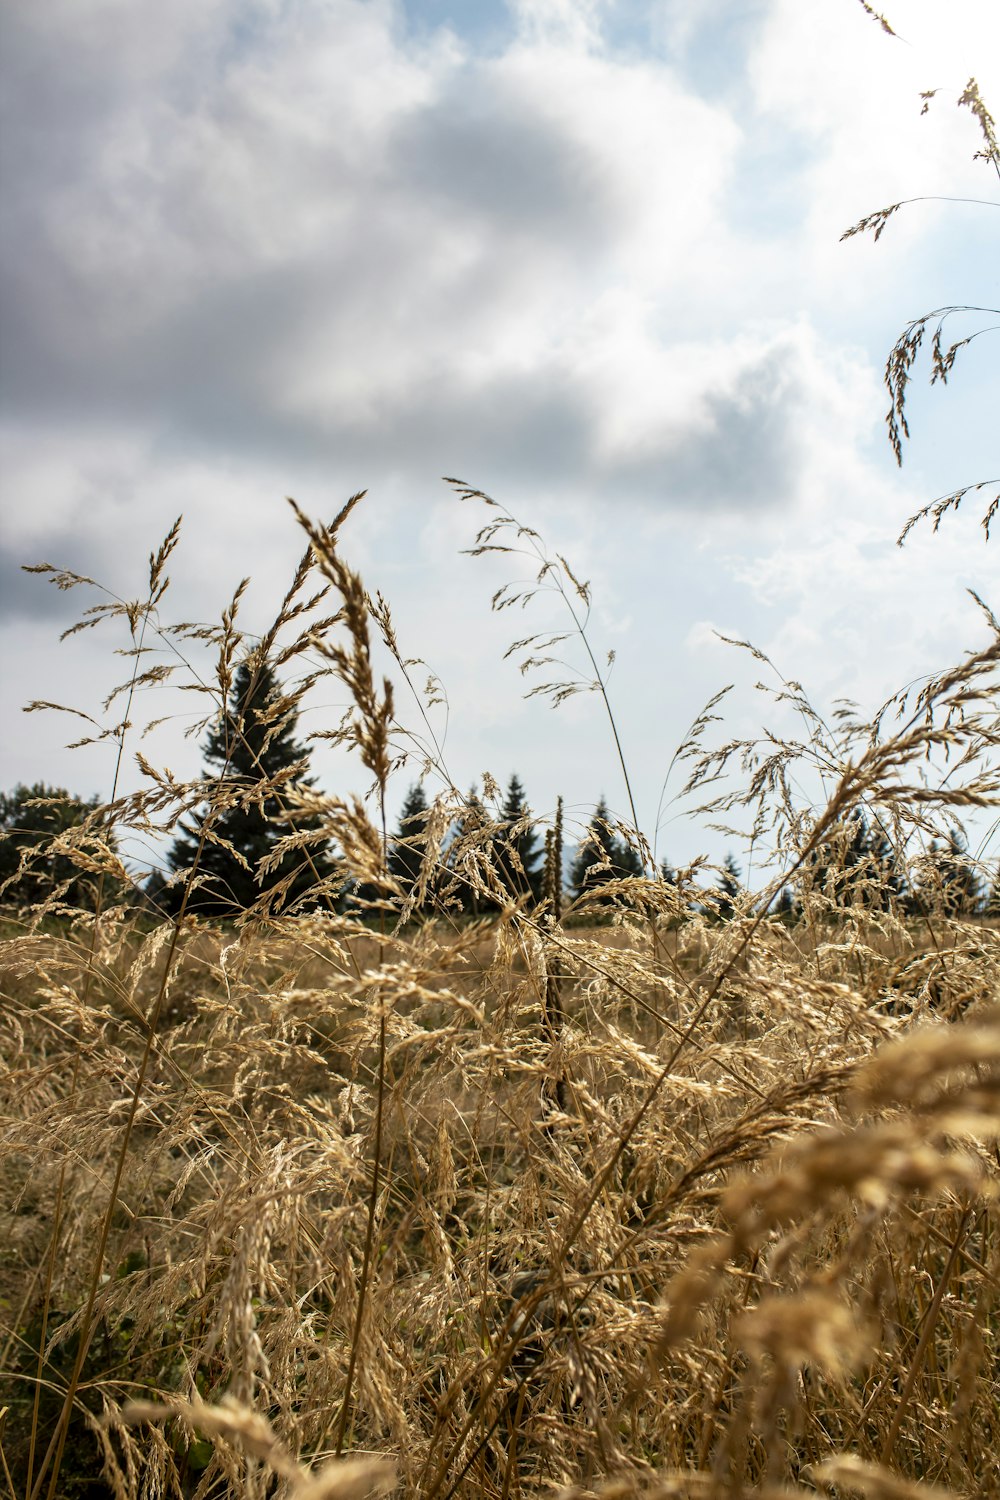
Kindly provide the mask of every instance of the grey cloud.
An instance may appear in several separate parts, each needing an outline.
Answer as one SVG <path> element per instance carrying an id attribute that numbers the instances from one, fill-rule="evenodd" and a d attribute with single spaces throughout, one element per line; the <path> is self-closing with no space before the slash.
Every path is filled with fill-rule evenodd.
<path id="1" fill-rule="evenodd" d="M 330 166 L 318 152 L 299 189 L 319 202 L 331 192 L 348 206 L 345 233 L 319 251 L 266 264 L 248 254 L 221 273 L 210 270 L 219 222 L 214 206 L 200 218 L 190 183 L 165 179 L 151 203 L 148 184 L 137 185 L 135 211 L 160 223 L 207 269 L 175 299 L 161 297 L 162 264 L 131 268 L 127 278 L 111 265 L 103 275 L 76 262 L 70 235 L 53 240 L 50 200 L 63 184 L 62 135 L 49 125 L 35 133 L 24 121 L 7 165 L 21 209 L 9 223 L 0 261 L 0 287 L 5 309 L 5 350 L 0 367 L 7 410 L 65 416 L 124 412 L 186 424 L 193 414 L 202 430 L 216 418 L 225 441 L 233 431 L 232 409 L 243 408 L 248 426 L 259 432 L 274 364 L 293 355 L 301 333 L 321 317 L 331 330 L 329 359 L 348 363 L 364 346 L 368 329 L 396 325 L 400 338 L 420 339 L 425 319 L 438 339 L 451 327 L 456 349 L 480 336 L 477 328 L 522 258 L 548 252 L 574 264 L 575 275 L 596 254 L 612 220 L 607 199 L 581 153 L 542 121 L 525 119 L 513 100 L 455 91 L 408 115 L 395 132 L 384 164 L 356 163 L 353 178 L 330 180 Z M 435 219 L 482 235 L 482 248 L 448 285 L 434 284 L 433 233 Z M 132 228 L 126 211 L 93 167 L 80 159 L 75 169 L 91 183 L 83 204 L 105 235 L 125 238 Z M 98 136 L 104 109 L 80 124 L 82 135 Z M 258 164 L 262 174 L 282 168 L 280 156 Z M 195 190 L 208 195 L 211 164 Z M 37 119 L 27 100 L 20 101 L 30 120 Z M 23 163 L 40 154 L 28 174 Z"/>
<path id="2" fill-rule="evenodd" d="M 612 221 L 609 187 L 581 148 L 528 108 L 524 100 L 508 97 L 501 88 L 491 87 L 488 75 L 473 75 L 400 124 L 395 134 L 393 165 L 411 193 L 423 196 L 465 217 L 475 215 L 504 230 L 578 247 L 585 254 L 593 254 L 601 245 Z"/>
<path id="3" fill-rule="evenodd" d="M 703 419 L 683 428 L 673 425 L 665 402 L 662 441 L 607 457 L 594 444 L 600 421 L 593 393 L 564 370 L 549 367 L 517 380 L 503 374 L 474 392 L 440 381 L 407 393 L 398 404 L 389 403 L 370 426 L 334 424 L 328 435 L 332 452 L 367 478 L 374 454 L 389 468 L 438 473 L 441 465 L 486 488 L 506 482 L 522 491 L 541 486 L 549 495 L 571 497 L 600 491 L 621 503 L 718 511 L 775 508 L 796 495 L 806 453 L 800 429 L 803 399 L 796 386 L 798 367 L 795 349 L 769 349 L 722 387 L 703 394 Z M 387 434 L 391 437 L 392 456 L 385 459 Z"/>
<path id="4" fill-rule="evenodd" d="M 742 370 L 730 387 L 705 393 L 704 402 L 708 419 L 677 433 L 657 451 L 621 466 L 622 479 L 636 486 L 638 497 L 653 500 L 658 496 L 673 503 L 711 509 L 770 509 L 786 503 L 795 493 L 804 458 L 803 441 L 799 432 L 802 401 L 795 385 L 797 359 L 793 348 L 767 350 L 758 361 Z"/>
<path id="5" fill-rule="evenodd" d="M 115 114 L 123 93 L 120 75 L 114 67 L 114 53 L 107 52 L 105 67 L 95 66 L 90 58 L 70 57 L 55 42 L 39 7 L 5 7 L 0 15 L 0 39 L 4 60 L 0 93 L 0 156 L 5 184 L 5 218 L 30 208 L 36 192 L 77 179 L 102 123 Z"/>
<path id="6" fill-rule="evenodd" d="M 7 25 L 4 169 L 10 203 L 0 253 L 4 332 L 0 379 L 8 419 L 64 432 L 99 422 L 137 430 L 167 459 L 237 455 L 287 467 L 290 488 L 306 468 L 365 484 L 388 474 L 462 472 L 491 484 L 539 484 L 567 494 L 597 485 L 648 504 L 767 504 L 794 468 L 793 414 L 778 393 L 774 370 L 762 367 L 708 400 L 710 424 L 680 437 L 664 420 L 665 440 L 605 465 L 595 442 L 600 394 L 556 357 L 516 376 L 502 364 L 472 385 L 462 373 L 468 348 L 488 355 L 506 316 L 521 316 L 518 277 L 542 263 L 560 295 L 576 286 L 583 310 L 615 235 L 614 187 L 561 130 L 511 91 L 491 66 L 469 66 L 400 118 L 376 160 L 352 160 L 343 142 L 266 141 L 247 192 L 254 211 L 271 212 L 290 171 L 302 202 L 334 202 L 342 218 L 335 240 L 275 257 L 238 245 L 232 257 L 216 253 L 229 231 L 224 193 L 217 203 L 212 161 L 175 168 L 165 137 L 186 68 L 203 79 L 213 124 L 229 119 L 223 56 L 261 44 L 253 27 L 219 32 L 210 46 L 200 34 L 144 101 L 149 69 L 117 67 L 112 45 L 86 47 L 69 61 L 40 21 Z M 320 390 L 325 368 L 347 383 L 355 361 L 377 390 L 380 361 L 389 377 L 367 416 L 285 400 L 282 372 L 302 367 Z M 53 206 L 67 190 L 114 250 L 135 231 L 140 260 L 122 254 L 122 267 L 75 255 L 72 233 L 52 234 Z M 153 139 L 149 170 L 126 191 L 102 167 L 102 148 L 116 131 L 138 122 Z M 468 251 L 454 273 L 444 274 L 433 256 L 437 226 L 459 230 Z M 396 348 L 403 352 L 413 375 L 402 389 L 393 382 Z M 143 238 L 151 224 L 163 226 L 163 244 Z M 231 204 L 235 225 L 248 206 L 241 198 Z"/>
<path id="7" fill-rule="evenodd" d="M 21 541 L 8 537 L 0 541 L 0 622 L 47 621 L 58 631 L 80 620 L 91 606 L 143 596 L 148 584 L 150 551 L 159 543 L 160 535 L 149 531 L 150 519 L 137 499 L 131 475 L 115 472 L 112 465 L 95 464 L 92 457 L 76 473 L 76 494 L 64 520 L 46 519 L 43 506 L 37 506 L 38 495 L 30 492 L 22 502 L 28 518 L 38 523 Z M 59 588 L 52 573 L 28 573 L 24 568 L 43 564 L 93 580 L 93 585 L 82 583 L 70 588 Z M 8 481 L 5 488 L 13 493 L 13 481 Z"/>
<path id="8" fill-rule="evenodd" d="M 589 410 L 576 391 L 540 376 L 518 382 L 504 376 L 474 394 L 453 386 L 440 401 L 426 392 L 387 414 L 387 429 L 396 435 L 400 453 L 430 472 L 439 471 L 444 458 L 449 472 L 458 471 L 472 482 L 493 483 L 500 477 L 520 485 L 535 483 L 557 488 L 579 482 L 588 450 Z M 355 460 L 361 463 L 373 444 L 359 435 Z M 341 442 L 352 441 L 349 428 L 341 434 Z"/>
<path id="9" fill-rule="evenodd" d="M 95 285 L 56 252 L 39 217 L 28 225 L 26 244 L 4 256 L 5 350 L 1 367 L 8 414 L 69 426 L 97 419 L 130 422 L 157 433 L 167 449 L 256 451 L 288 462 L 423 464 L 453 468 L 477 458 L 489 468 L 530 468 L 541 478 L 586 453 L 587 415 L 569 390 L 547 389 L 535 377 L 513 381 L 504 373 L 474 393 L 464 390 L 449 360 L 482 337 L 476 326 L 504 289 L 509 267 L 487 253 L 446 284 L 428 288 L 418 257 L 421 216 L 437 198 L 450 197 L 455 215 L 494 215 L 508 233 L 516 222 L 538 235 L 585 245 L 600 216 L 600 199 L 564 143 L 502 111 L 495 121 L 478 105 L 468 133 L 448 103 L 417 117 L 392 145 L 392 213 L 380 199 L 361 232 L 318 256 L 266 267 L 250 263 L 225 279 L 207 275 L 188 298 L 133 334 L 135 289 L 117 291 L 111 276 Z M 390 361 L 393 330 L 411 357 L 429 319 L 436 342 L 406 395 L 380 401 L 373 421 L 342 421 L 335 410 L 305 417 L 287 409 L 274 368 L 295 361 L 297 347 L 319 318 L 329 330 L 327 359 L 334 368 L 365 361 L 371 330 L 389 328 Z M 399 228 L 409 214 L 412 240 Z M 159 209 L 165 221 L 173 217 L 168 203 Z"/>
<path id="10" fill-rule="evenodd" d="M 51 557 L 38 555 L 43 550 L 36 547 L 20 549 L 8 544 L 0 544 L 0 621 L 11 623 L 19 620 L 52 621 L 63 627 L 74 622 L 86 606 L 94 602 L 88 590 L 60 590 L 54 584 L 50 575 L 28 574 L 22 565 L 48 561 L 59 567 L 70 566 L 63 551 L 63 539 L 59 539 L 58 550 Z M 69 551 L 75 552 L 73 571 L 88 573 L 76 548 Z"/>

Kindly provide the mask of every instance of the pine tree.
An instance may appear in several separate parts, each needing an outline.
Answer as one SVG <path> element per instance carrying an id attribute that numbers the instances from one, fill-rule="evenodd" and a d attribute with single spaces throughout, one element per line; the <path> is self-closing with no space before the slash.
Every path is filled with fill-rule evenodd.
<path id="1" fill-rule="evenodd" d="M 602 797 L 599 801 L 570 869 L 570 886 L 574 901 L 614 878 L 612 858 L 613 848 L 613 837 L 608 825 L 609 811 L 606 800 Z"/>
<path id="2" fill-rule="evenodd" d="M 666 909 L 668 916 L 668 925 L 677 926 L 685 920 L 686 915 L 697 908 L 692 905 L 690 889 L 686 881 L 668 858 L 664 858 L 661 863 L 659 872 L 660 878 L 666 888 L 669 899 Z"/>
<path id="3" fill-rule="evenodd" d="M 900 871 L 893 846 L 881 826 L 870 822 L 863 808 L 857 806 L 828 836 L 824 842 L 813 854 L 805 872 L 805 888 L 818 892 L 839 909 L 862 906 L 870 910 L 888 910 L 904 899 L 907 884 Z"/>
<path id="4" fill-rule="evenodd" d="M 863 810 L 857 807 L 851 814 L 836 840 L 839 860 L 834 872 L 834 887 L 837 893 L 839 905 L 846 906 L 865 903 L 861 901 L 862 889 L 870 874 L 869 863 L 869 831 L 868 822 Z"/>
<path id="5" fill-rule="evenodd" d="M 388 862 L 389 873 L 399 884 L 404 898 L 408 898 L 419 879 L 424 856 L 424 849 L 421 841 L 427 824 L 428 806 L 422 783 L 418 782 L 412 785 L 404 801 L 397 831 L 390 843 Z"/>
<path id="6" fill-rule="evenodd" d="M 640 877 L 643 872 L 641 859 L 632 847 L 614 833 L 606 800 L 602 797 L 597 806 L 571 868 L 570 882 L 573 899 L 592 894 L 608 882 L 628 877 Z"/>
<path id="7" fill-rule="evenodd" d="M 287 852 L 277 868 L 261 874 L 261 863 L 293 826 L 283 814 L 284 797 L 291 788 L 305 789 L 313 784 L 306 772 L 308 751 L 295 740 L 296 713 L 280 710 L 281 687 L 270 664 L 249 659 L 241 663 L 235 672 L 226 711 L 207 736 L 203 752 L 205 762 L 215 773 L 203 775 L 207 798 L 188 827 L 183 824 L 167 856 L 171 872 L 189 872 L 196 864 L 201 883 L 192 891 L 187 909 L 215 917 L 232 917 L 249 908 L 266 893 L 287 882 L 277 901 L 286 908 L 336 872 L 328 845 L 319 837 L 305 848 Z M 317 833 L 318 818 L 293 814 L 295 832 Z M 176 911 L 181 900 L 182 880 L 165 892 L 161 902 Z M 222 809 L 213 815 L 213 804 Z"/>
<path id="8" fill-rule="evenodd" d="M 60 901 L 70 906 L 94 910 L 100 876 L 88 870 L 83 862 L 77 864 L 69 852 L 52 853 L 50 842 L 73 829 L 80 829 L 81 853 L 93 859 L 95 836 L 84 836 L 83 827 L 100 806 L 97 798 L 82 800 L 63 789 L 37 783 L 29 787 L 19 784 L 10 794 L 0 794 L 0 884 L 10 881 L 0 896 L 1 904 L 32 905 L 55 895 L 61 886 Z M 103 892 L 105 902 L 122 894 L 116 882 L 113 893 L 106 879 Z"/>
<path id="9" fill-rule="evenodd" d="M 633 845 L 625 839 L 616 837 L 613 842 L 616 878 L 623 878 L 627 877 L 640 878 L 644 875 L 645 869 L 642 857 Z"/>
<path id="10" fill-rule="evenodd" d="M 917 890 L 919 904 L 926 911 L 952 917 L 968 917 L 977 913 L 982 903 L 982 888 L 978 874 L 973 863 L 969 858 L 965 839 L 958 829 L 952 828 L 943 842 L 936 839 L 931 843 Z"/>
<path id="11" fill-rule="evenodd" d="M 783 886 L 778 896 L 773 908 L 774 913 L 786 924 L 791 924 L 801 914 L 792 888 L 788 886 Z"/>
<path id="12" fill-rule="evenodd" d="M 499 879 L 514 901 L 527 896 L 534 905 L 541 899 L 543 874 L 541 866 L 543 851 L 535 828 L 529 823 L 515 832 L 515 827 L 531 817 L 523 787 L 517 775 L 511 774 L 494 844 L 494 859 Z"/>
<path id="13" fill-rule="evenodd" d="M 906 909 L 908 902 L 908 886 L 902 863 L 890 839 L 881 824 L 873 823 L 869 831 L 868 850 L 871 878 L 866 894 L 866 900 L 869 907 L 883 911 L 890 911 L 896 908 Z"/>
<path id="14" fill-rule="evenodd" d="M 443 891 L 450 905 L 458 905 L 462 912 L 475 917 L 498 910 L 498 905 L 485 887 L 483 864 L 490 859 L 492 838 L 490 818 L 474 784 L 466 796 L 464 809 L 454 825 L 447 844 L 446 863 L 450 878 Z"/>
<path id="15" fill-rule="evenodd" d="M 719 883 L 719 895 L 716 905 L 716 911 L 720 921 L 731 921 L 735 913 L 735 903 L 742 890 L 741 879 L 741 871 L 732 853 L 727 853 Z"/>

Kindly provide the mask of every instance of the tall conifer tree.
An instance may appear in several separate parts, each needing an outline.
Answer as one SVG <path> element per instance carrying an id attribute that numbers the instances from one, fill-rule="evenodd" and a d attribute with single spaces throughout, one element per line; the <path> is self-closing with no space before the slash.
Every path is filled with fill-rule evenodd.
<path id="1" fill-rule="evenodd" d="M 405 799 L 401 811 L 398 829 L 390 844 L 388 863 L 389 873 L 398 881 L 404 896 L 408 897 L 419 878 L 424 855 L 421 837 L 426 827 L 428 806 L 422 783 L 418 782 L 412 785 Z"/>
<path id="2" fill-rule="evenodd" d="M 979 875 L 968 853 L 967 844 L 959 829 L 952 828 L 944 841 L 932 840 L 917 891 L 917 901 L 925 911 L 939 913 L 953 917 L 968 917 L 977 913 L 982 905 L 983 893 Z"/>
<path id="3" fill-rule="evenodd" d="M 498 876 L 514 900 L 528 896 L 533 904 L 541 899 L 543 874 L 542 870 L 543 850 L 535 828 L 529 824 L 514 831 L 531 814 L 523 787 L 516 773 L 511 775 L 500 817 L 500 822 L 494 849 L 494 857 Z"/>
<path id="4" fill-rule="evenodd" d="M 167 856 L 173 872 L 187 872 L 196 864 L 202 883 L 192 893 L 187 909 L 215 917 L 236 916 L 283 882 L 289 882 L 279 901 L 285 908 L 336 872 L 329 848 L 319 837 L 305 848 L 288 851 L 274 870 L 261 874 L 261 865 L 280 839 L 294 831 L 284 812 L 287 791 L 313 785 L 306 772 L 309 752 L 295 740 L 296 713 L 280 710 L 281 687 L 270 664 L 249 659 L 237 666 L 225 713 L 207 735 L 203 755 L 213 774 L 205 774 L 206 799 L 189 826 L 183 824 Z M 317 818 L 292 814 L 297 832 L 315 833 L 319 826 Z M 181 882 L 160 896 L 160 902 L 175 910 L 181 901 Z"/>
<path id="5" fill-rule="evenodd" d="M 723 864 L 723 871 L 719 881 L 719 895 L 716 909 L 720 921 L 731 921 L 735 913 L 735 902 L 742 890 L 741 879 L 741 871 L 732 853 L 728 853 Z"/>
<path id="6" fill-rule="evenodd" d="M 10 882 L 0 894 L 0 904 L 27 905 L 43 901 L 62 887 L 61 899 L 66 905 L 94 909 L 100 878 L 87 868 L 88 861 L 93 859 L 98 836 L 114 845 L 113 837 L 96 828 L 82 846 L 86 856 L 78 865 L 69 853 L 53 853 L 48 846 L 52 840 L 74 828 L 81 828 L 98 811 L 98 798 L 84 800 L 64 790 L 39 782 L 29 787 L 18 784 L 11 793 L 0 794 L 0 831 L 4 836 L 0 844 L 0 884 Z M 106 903 L 123 894 L 117 883 L 106 880 L 103 895 Z"/>
<path id="7" fill-rule="evenodd" d="M 454 826 L 448 845 L 447 864 L 453 877 L 447 891 L 453 901 L 457 900 L 464 912 L 475 917 L 498 910 L 497 902 L 486 889 L 484 864 L 491 863 L 491 820 L 474 784 L 466 797 L 464 810 Z"/>
<path id="8" fill-rule="evenodd" d="M 813 854 L 805 872 L 804 886 L 823 895 L 837 907 L 863 906 L 868 909 L 888 910 L 904 897 L 906 885 L 891 842 L 879 822 L 870 822 L 864 808 L 857 807 L 831 831 L 827 839 Z"/>
<path id="9" fill-rule="evenodd" d="M 614 833 L 606 800 L 602 797 L 597 806 L 571 868 L 570 883 L 574 899 L 597 890 L 609 881 L 630 877 L 640 877 L 643 872 L 642 862 L 634 849 Z"/>

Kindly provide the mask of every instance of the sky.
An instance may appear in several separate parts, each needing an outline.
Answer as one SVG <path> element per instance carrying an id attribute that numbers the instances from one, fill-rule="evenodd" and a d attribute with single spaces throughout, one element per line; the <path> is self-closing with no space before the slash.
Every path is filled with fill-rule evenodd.
<path id="1" fill-rule="evenodd" d="M 987 335 L 962 352 L 947 387 L 928 388 L 926 363 L 917 368 L 904 466 L 898 469 L 885 437 L 884 358 L 907 321 L 944 304 L 1000 307 L 996 176 L 973 158 L 983 143 L 973 116 L 955 104 L 970 75 L 1000 109 L 1000 9 L 990 0 L 885 0 L 892 38 L 853 0 L 282 0 L 36 0 L 31 6 L 0 4 L 0 690 L 3 706 L 0 787 L 39 780 L 106 797 L 116 774 L 112 746 L 66 750 L 78 727 L 62 715 L 19 711 L 39 697 L 93 713 L 125 673 L 113 627 L 58 637 L 100 593 L 61 592 L 20 566 L 44 561 L 85 573 L 124 600 L 143 594 L 149 553 L 183 512 L 163 620 L 217 619 L 242 576 L 252 577 L 240 618 L 248 633 L 267 629 L 304 544 L 284 497 L 329 520 L 355 490 L 369 491 L 341 533 L 344 558 L 390 601 L 404 651 L 427 662 L 448 694 L 431 718 L 454 784 L 518 773 L 542 817 L 562 794 L 578 827 L 601 795 L 623 816 L 628 803 L 603 705 L 591 694 L 550 709 L 504 653 L 512 638 L 565 624 L 551 595 L 513 613 L 491 614 L 493 591 L 532 572 L 522 558 L 465 556 L 487 514 L 441 481 L 455 475 L 501 502 L 592 586 L 588 639 L 597 660 L 615 657 L 608 687 L 642 828 L 675 864 L 731 844 L 690 814 L 671 757 L 707 698 L 730 682 L 721 737 L 792 728 L 755 685 L 763 668 L 719 635 L 750 639 L 828 715 L 844 696 L 872 712 L 897 689 L 985 644 L 988 631 L 969 588 L 999 610 L 997 546 L 984 543 L 974 497 L 933 536 L 926 525 L 894 545 L 907 516 L 938 495 L 997 474 L 995 346 Z M 163 689 L 140 696 L 120 787 L 141 785 L 134 750 L 183 777 L 200 767 L 191 696 Z M 342 751 L 318 745 L 312 767 L 328 792 L 364 791 L 368 775 Z M 842 231 L 889 202 L 936 195 L 899 211 L 878 242 Z M 301 732 L 332 727 L 344 704 L 329 682 L 311 697 Z M 419 706 L 399 691 L 399 720 L 421 732 Z M 421 770 L 416 758 L 395 776 L 395 805 Z M 579 643 L 568 642 L 569 671 L 587 673 Z M 956 338 L 990 320 L 956 319 Z M 140 743 L 137 727 L 166 718 Z"/>

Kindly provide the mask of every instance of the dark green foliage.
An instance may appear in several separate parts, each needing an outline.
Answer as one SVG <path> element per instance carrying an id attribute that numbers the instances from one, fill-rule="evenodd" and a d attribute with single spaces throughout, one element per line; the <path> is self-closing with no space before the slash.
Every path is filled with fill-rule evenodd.
<path id="1" fill-rule="evenodd" d="M 678 871 L 666 857 L 660 864 L 659 875 L 669 901 L 666 907 L 667 926 L 676 927 L 682 923 L 688 915 L 703 909 L 694 898 L 695 887 L 691 884 L 689 872 Z"/>
<path id="2" fill-rule="evenodd" d="M 797 904 L 793 890 L 788 886 L 783 886 L 773 907 L 774 913 L 783 921 L 789 924 L 796 920 L 800 913 L 800 909 Z"/>
<path id="3" fill-rule="evenodd" d="M 874 822 L 869 831 L 868 855 L 874 884 L 874 901 L 869 897 L 869 905 L 879 910 L 888 911 L 897 908 L 905 908 L 908 898 L 908 884 L 904 869 L 904 861 L 898 856 L 890 838 L 880 825 Z"/>
<path id="4" fill-rule="evenodd" d="M 77 841 L 81 859 L 89 862 L 97 852 L 97 841 L 109 842 L 106 833 L 96 826 L 92 836 L 85 835 L 84 826 L 100 806 L 97 797 L 84 801 L 65 790 L 37 783 L 30 787 L 19 784 L 10 794 L 0 794 L 0 886 L 10 881 L 0 893 L 0 903 L 27 907 L 54 897 L 67 905 L 93 911 L 101 875 L 80 866 L 69 849 L 53 852 L 49 849 L 52 841 L 72 830 L 80 830 L 71 843 Z M 104 899 L 111 894 L 105 888 Z"/>
<path id="5" fill-rule="evenodd" d="M 891 842 L 878 822 L 870 822 L 865 810 L 858 807 L 831 831 L 824 843 L 814 852 L 803 873 L 803 883 L 806 888 L 823 897 L 834 907 L 842 909 L 860 905 L 868 910 L 889 910 L 903 903 L 906 895 L 906 884 Z"/>
<path id="6" fill-rule="evenodd" d="M 289 790 L 313 785 L 306 773 L 308 751 L 295 740 L 296 713 L 281 702 L 281 688 L 271 666 L 251 659 L 237 667 L 226 712 L 208 735 L 203 758 L 216 774 L 203 777 L 207 797 L 190 826 L 183 825 L 167 856 L 170 870 L 184 874 L 196 866 L 201 882 L 191 893 L 187 909 L 215 917 L 232 917 L 252 906 L 266 891 L 285 910 L 313 891 L 337 870 L 316 818 L 293 813 L 291 822 L 285 812 Z M 287 852 L 276 868 L 263 873 L 260 866 L 281 838 L 293 832 L 317 835 L 304 847 Z M 161 894 L 161 904 L 178 910 L 183 886 L 182 881 Z"/>
<path id="7" fill-rule="evenodd" d="M 504 801 L 496 819 L 491 818 L 474 785 L 469 791 L 463 812 L 454 825 L 447 846 L 446 864 L 451 877 L 445 888 L 450 906 L 458 904 L 465 913 L 476 917 L 500 911 L 507 901 L 536 904 L 543 898 L 545 883 L 544 850 L 531 821 L 531 814 L 521 782 L 515 773 L 510 779 Z"/>
<path id="8" fill-rule="evenodd" d="M 732 854 L 728 853 L 724 861 L 719 883 L 719 894 L 716 904 L 716 913 L 721 921 L 731 921 L 735 913 L 735 903 L 742 890 L 741 879 L 741 871 Z"/>
<path id="9" fill-rule="evenodd" d="M 427 821 L 428 806 L 422 783 L 413 783 L 406 797 L 401 811 L 398 829 L 391 842 L 388 858 L 388 873 L 399 883 L 404 899 L 409 897 L 419 878 L 424 855 L 423 838 Z"/>
<path id="10" fill-rule="evenodd" d="M 644 875 L 644 868 L 643 861 L 639 853 L 631 844 L 620 838 L 616 838 L 614 842 L 614 859 L 619 878 L 629 877 L 640 878 Z"/>
<path id="11" fill-rule="evenodd" d="M 534 905 L 541 899 L 543 876 L 543 850 L 536 831 L 529 821 L 531 815 L 523 787 L 517 775 L 513 774 L 510 778 L 494 845 L 494 861 L 498 876 L 505 889 L 515 901 L 527 896 Z"/>
<path id="12" fill-rule="evenodd" d="M 493 836 L 491 821 L 474 784 L 466 797 L 464 811 L 453 827 L 447 846 L 446 862 L 450 877 L 445 888 L 448 904 L 475 918 L 498 910 L 498 902 L 489 890 L 489 871 L 484 869 L 484 864 L 491 862 Z"/>
<path id="13" fill-rule="evenodd" d="M 975 915 L 983 905 L 983 892 L 981 882 L 973 862 L 969 859 L 966 840 L 958 829 L 952 828 L 944 841 L 933 839 L 923 866 L 916 893 L 918 905 L 924 912 L 952 917 L 967 917 Z"/>
<path id="14" fill-rule="evenodd" d="M 585 895 L 592 898 L 594 893 L 609 882 L 629 877 L 641 877 L 643 873 L 642 862 L 635 850 L 614 831 L 606 801 L 602 796 L 598 804 L 572 866 L 570 876 L 571 891 L 575 900 Z"/>
<path id="15" fill-rule="evenodd" d="M 70 1418 L 67 1447 L 70 1458 L 60 1470 L 58 1500 L 114 1500 L 115 1491 L 107 1481 L 99 1445 L 85 1413 L 95 1422 L 100 1416 L 100 1403 L 88 1388 L 90 1382 L 106 1378 L 107 1370 L 120 1368 L 129 1358 L 128 1335 L 104 1326 L 93 1340 L 82 1365 L 83 1387 Z M 0 1428 L 3 1439 L 3 1453 L 18 1494 L 27 1496 L 33 1401 L 39 1346 L 47 1344 L 70 1314 L 54 1308 L 44 1324 L 40 1304 L 33 1309 L 12 1346 L 13 1363 L 7 1374 L 12 1399 L 8 1405 L 6 1426 Z M 62 1391 L 78 1354 L 80 1339 L 78 1328 L 50 1344 L 42 1367 L 44 1376 L 38 1394 L 37 1424 L 42 1440 L 37 1446 L 33 1472 L 37 1475 L 39 1447 L 43 1453 L 59 1419 L 63 1400 Z"/>

